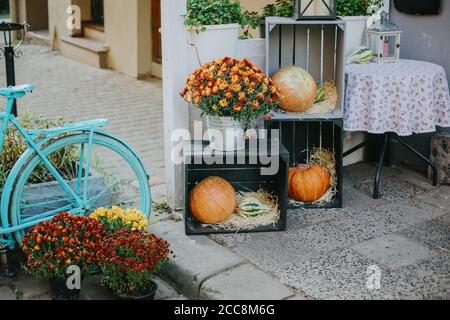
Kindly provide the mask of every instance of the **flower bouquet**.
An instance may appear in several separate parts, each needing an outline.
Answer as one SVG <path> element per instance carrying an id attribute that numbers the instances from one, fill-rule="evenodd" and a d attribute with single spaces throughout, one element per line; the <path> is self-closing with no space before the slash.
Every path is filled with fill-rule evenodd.
<path id="1" fill-rule="evenodd" d="M 241 149 L 245 146 L 245 136 L 244 131 L 250 127 L 257 119 L 269 115 L 271 111 L 278 107 L 279 93 L 270 78 L 248 60 L 237 60 L 227 57 L 220 60 L 216 60 L 203 66 L 187 78 L 181 95 L 183 99 L 201 111 L 202 116 L 207 116 L 207 121 L 211 145 L 213 149 L 229 151 Z"/>
<path id="2" fill-rule="evenodd" d="M 24 238 L 22 248 L 26 256 L 27 260 L 24 267 L 27 272 L 38 279 L 49 279 L 51 284 L 53 298 L 58 299 L 77 299 L 79 294 L 81 278 L 96 270 L 103 259 L 101 243 L 109 237 L 100 223 L 93 219 L 71 215 L 67 213 L 61 213 L 53 218 L 50 222 L 44 222 L 39 224 L 30 230 Z M 74 283 L 69 283 L 71 278 L 71 272 L 75 272 L 73 275 L 79 276 L 79 279 L 73 278 Z"/>
<path id="3" fill-rule="evenodd" d="M 109 235 L 111 235 L 116 231 L 120 229 L 124 229 L 132 231 L 143 231 L 147 229 L 149 225 L 148 219 L 144 215 L 142 212 L 136 209 L 127 209 L 125 210 L 115 206 L 111 208 L 113 209 L 100 208 L 93 212 L 90 216 L 90 218 L 94 219 L 102 224 Z"/>
<path id="4" fill-rule="evenodd" d="M 146 232 L 133 231 L 120 229 L 113 234 L 112 239 L 109 243 L 105 243 L 102 251 L 102 255 L 107 257 L 102 264 L 102 271 L 103 281 L 111 291 L 124 300 L 153 300 L 157 289 L 157 285 L 153 280 L 154 276 L 159 273 L 168 260 L 170 252 L 169 245 L 166 241 Z"/>

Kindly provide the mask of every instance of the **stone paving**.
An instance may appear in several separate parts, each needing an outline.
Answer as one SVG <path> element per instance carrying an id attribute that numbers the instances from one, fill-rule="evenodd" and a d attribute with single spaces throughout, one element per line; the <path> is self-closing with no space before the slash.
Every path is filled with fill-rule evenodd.
<path id="1" fill-rule="evenodd" d="M 313 299 L 450 299 L 450 186 L 432 187 L 427 178 L 401 167 L 385 168 L 382 176 L 380 200 L 371 199 L 370 194 L 375 167 L 365 164 L 359 164 L 345 169 L 344 210 L 290 210 L 288 216 L 288 229 L 286 233 L 233 235 L 213 236 L 215 240 L 254 263 L 263 270 L 278 278 L 285 284 Z M 377 271 L 381 271 L 381 287 L 375 291 L 368 288 L 368 279 Z"/>

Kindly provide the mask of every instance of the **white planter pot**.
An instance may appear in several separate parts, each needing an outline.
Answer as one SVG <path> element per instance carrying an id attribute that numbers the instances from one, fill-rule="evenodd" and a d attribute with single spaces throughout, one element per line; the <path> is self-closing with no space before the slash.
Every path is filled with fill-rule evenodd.
<path id="1" fill-rule="evenodd" d="M 353 51 L 357 47 L 362 45 L 366 45 L 366 37 L 367 23 L 368 17 L 364 16 L 345 16 L 340 18 L 346 22 L 346 49 L 345 56 L 348 57 Z"/>
<path id="2" fill-rule="evenodd" d="M 196 33 L 196 31 L 192 30 L 188 32 L 189 44 L 195 47 L 201 65 L 208 63 L 216 59 L 221 59 L 226 56 L 237 58 L 237 53 L 239 36 L 240 26 L 239 24 L 227 24 L 225 25 L 219 25 L 205 26 L 206 28 L 205 32 Z"/>
<path id="3" fill-rule="evenodd" d="M 245 125 L 242 123 L 234 120 L 230 117 L 216 117 L 208 116 L 206 120 L 207 124 L 208 132 L 210 143 L 211 148 L 215 150 L 222 151 L 232 151 L 241 150 L 245 148 Z"/>

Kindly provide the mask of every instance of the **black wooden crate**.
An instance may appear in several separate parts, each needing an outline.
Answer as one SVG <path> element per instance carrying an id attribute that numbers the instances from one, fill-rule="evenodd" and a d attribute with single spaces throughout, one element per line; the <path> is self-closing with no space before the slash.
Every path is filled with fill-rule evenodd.
<path id="1" fill-rule="evenodd" d="M 234 152 L 223 152 L 210 150 L 208 142 L 194 141 L 186 145 L 184 149 L 184 212 L 185 230 L 187 235 L 198 235 L 219 234 L 236 233 L 236 231 L 218 230 L 208 225 L 204 225 L 196 221 L 191 215 L 189 209 L 189 194 L 196 185 L 204 179 L 210 176 L 219 176 L 230 182 L 237 192 L 258 191 L 264 189 L 276 196 L 278 200 L 281 217 L 277 224 L 254 229 L 241 231 L 242 233 L 286 231 L 287 197 L 287 182 L 289 163 L 289 153 L 284 146 L 277 142 L 277 148 L 271 153 L 269 147 L 261 149 L 261 144 L 268 140 L 259 140 L 259 146 L 252 145 L 256 142 L 247 143 L 245 150 Z M 271 166 L 268 160 L 279 162 L 279 169 L 275 174 L 266 175 L 262 170 Z M 256 161 L 254 157 L 262 152 L 268 156 L 261 161 L 258 156 Z M 217 161 L 213 164 L 214 156 Z"/>
<path id="2" fill-rule="evenodd" d="M 286 147 L 290 154 L 290 166 L 305 163 L 309 157 L 310 153 L 316 148 L 325 148 L 330 150 L 334 150 L 336 161 L 337 185 L 337 194 L 333 202 L 320 208 L 342 208 L 343 204 L 343 119 L 328 119 L 324 120 L 314 119 L 303 119 L 300 121 L 291 117 L 281 118 L 276 117 L 266 123 L 266 127 L 269 131 L 269 136 L 272 134 L 271 129 L 278 129 L 282 144 Z M 319 208 L 319 206 L 308 204 L 303 207 L 312 209 Z"/>

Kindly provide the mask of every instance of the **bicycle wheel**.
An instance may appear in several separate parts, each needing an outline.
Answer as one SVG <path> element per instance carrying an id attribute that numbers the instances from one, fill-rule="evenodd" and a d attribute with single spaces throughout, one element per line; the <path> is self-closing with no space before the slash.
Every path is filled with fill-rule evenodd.
<path id="1" fill-rule="evenodd" d="M 81 133 L 62 137 L 53 141 L 42 150 L 44 154 L 78 197 L 84 200 L 83 207 L 79 206 L 74 198 L 69 195 L 55 179 L 42 162 L 41 158 L 36 155 L 29 160 L 17 176 L 10 201 L 10 222 L 13 227 L 31 223 L 36 224 L 45 219 L 49 219 L 62 211 L 80 210 L 80 214 L 88 215 L 97 208 L 103 207 L 110 208 L 114 206 L 140 209 L 148 218 L 151 210 L 151 199 L 149 179 L 138 157 L 123 143 L 108 136 L 96 133 L 93 138 L 92 151 L 88 161 L 88 153 L 89 133 Z M 26 231 L 22 230 L 15 234 L 15 238 L 20 243 Z M 87 168 L 89 168 L 87 180 L 85 176 Z"/>

